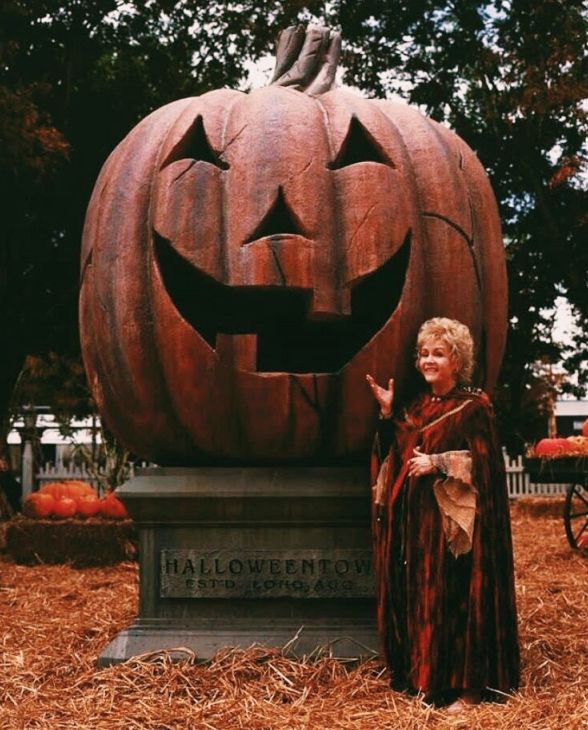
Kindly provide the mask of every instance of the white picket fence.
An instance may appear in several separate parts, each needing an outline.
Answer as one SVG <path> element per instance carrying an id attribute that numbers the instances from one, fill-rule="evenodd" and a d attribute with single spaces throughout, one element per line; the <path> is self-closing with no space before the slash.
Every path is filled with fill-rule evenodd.
<path id="1" fill-rule="evenodd" d="M 36 478 L 39 487 L 46 483 L 60 481 L 76 480 L 90 483 L 96 490 L 100 496 L 103 496 L 103 488 L 100 480 L 88 472 L 85 466 L 78 466 L 72 463 L 67 465 L 61 464 L 54 464 L 48 461 L 44 466 L 37 471 Z M 134 465 L 130 462 L 130 476 L 133 476 L 134 470 Z"/>
<path id="2" fill-rule="evenodd" d="M 525 472 L 523 461 L 523 457 L 519 455 L 516 459 L 511 459 L 503 449 L 509 497 L 514 498 L 525 496 L 539 496 L 564 495 L 569 484 L 531 482 L 529 474 Z"/>
<path id="3" fill-rule="evenodd" d="M 559 484 L 531 482 L 529 476 L 524 469 L 522 456 L 512 459 L 503 451 L 504 456 L 509 497 L 514 498 L 535 495 L 563 495 L 566 491 L 568 484 Z M 97 479 L 91 476 L 85 468 L 70 464 L 66 466 L 62 464 L 55 465 L 49 462 L 38 471 L 36 476 L 39 485 L 52 481 L 81 480 L 91 483 L 100 494 L 102 489 Z M 131 476 L 134 471 L 131 464 Z M 141 466 L 147 466 L 146 462 Z"/>

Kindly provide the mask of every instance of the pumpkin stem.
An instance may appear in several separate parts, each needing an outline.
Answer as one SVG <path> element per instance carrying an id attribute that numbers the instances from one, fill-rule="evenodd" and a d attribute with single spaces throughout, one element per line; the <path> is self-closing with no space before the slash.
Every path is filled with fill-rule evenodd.
<path id="1" fill-rule="evenodd" d="M 311 95 L 316 95 L 324 93 L 333 87 L 341 48 L 341 38 L 339 33 L 322 27 L 297 25 L 290 27 L 279 33 L 276 54 L 276 64 L 271 84 L 290 87 Z"/>

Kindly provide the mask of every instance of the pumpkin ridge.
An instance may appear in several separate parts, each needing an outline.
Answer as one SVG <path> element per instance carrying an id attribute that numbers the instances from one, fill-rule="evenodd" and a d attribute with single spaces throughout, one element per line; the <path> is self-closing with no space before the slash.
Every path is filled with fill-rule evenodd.
<path id="1" fill-rule="evenodd" d="M 223 150 L 223 155 L 225 154 L 227 149 L 234 143 L 245 130 L 249 126 L 249 122 L 245 122 L 239 130 L 235 133 L 233 135 L 229 141 L 224 145 Z M 225 133 L 228 119 L 225 123 L 223 130 L 223 137 Z M 227 111 L 227 118 L 230 113 L 230 110 Z"/>
<path id="2" fill-rule="evenodd" d="M 174 445 L 177 440 L 185 446 L 180 446 L 179 451 L 185 450 L 187 447 L 200 451 L 194 442 L 189 429 L 178 416 L 176 410 L 170 406 L 173 402 L 165 373 L 160 360 L 158 359 L 156 365 L 152 370 L 159 386 L 160 400 L 166 404 L 166 411 L 175 435 L 173 439 Z M 151 311 L 154 305 L 153 272 L 153 267 L 157 265 L 155 259 L 155 236 L 153 224 L 153 195 L 156 183 L 156 175 L 150 175 L 147 198 L 147 223 L 145 235 L 149 250 L 145 263 L 145 275 L 149 286 L 146 295 Z M 161 170 L 163 153 L 170 133 L 178 122 L 177 118 L 172 116 L 164 132 L 160 137 L 153 154 L 154 170 Z M 147 318 L 147 326 L 144 334 L 149 338 L 153 353 L 157 351 L 157 343 L 158 339 L 154 323 L 152 318 Z M 191 97 L 175 103 L 185 102 L 180 117 L 188 114 L 197 97 Z"/>
<path id="3" fill-rule="evenodd" d="M 476 154 L 454 133 L 442 125 L 435 123 L 436 132 L 459 154 L 460 172 L 463 178 L 469 206 L 472 235 L 475 245 L 474 249 L 481 281 L 482 332 L 480 336 L 479 358 L 481 366 L 483 357 L 484 386 L 489 392 L 496 381 L 498 369 L 506 343 L 506 330 L 498 324 L 506 320 L 508 295 L 501 229 L 497 205 L 486 173 Z"/>
<path id="4" fill-rule="evenodd" d="M 219 234 L 221 243 L 220 250 L 221 269 L 223 282 L 227 282 L 229 278 L 230 263 L 227 238 L 228 234 L 227 212 L 228 186 L 228 180 L 226 176 L 221 181 L 220 191 L 221 199 L 219 221 Z M 249 126 L 249 121 L 246 121 L 232 137 L 228 142 L 225 141 L 228 126 L 236 108 L 246 101 L 248 97 L 244 94 L 238 93 L 235 97 L 228 105 L 225 112 L 222 125 L 221 138 L 223 145 L 221 154 L 228 163 L 227 151 L 231 146 Z"/>
<path id="5" fill-rule="evenodd" d="M 457 160 L 457 165 L 459 172 L 458 178 L 462 181 L 464 193 L 469 205 L 471 202 L 470 192 L 465 177 L 465 160 L 463 152 L 462 141 L 448 128 L 434 120 L 427 120 L 430 126 L 432 133 L 438 141 L 439 145 L 446 153 L 448 157 L 452 157 Z M 473 228 L 469 233 L 462 224 L 464 236 L 470 245 L 474 248 L 475 237 Z M 467 205 L 470 212 L 469 224 L 472 225 L 471 214 L 471 206 Z"/>
<path id="6" fill-rule="evenodd" d="M 233 98 L 229 100 L 224 109 L 220 138 L 222 149 L 219 153 L 220 156 L 224 158 L 228 149 L 249 125 L 249 121 L 245 122 L 243 126 L 238 130 L 228 142 L 226 140 L 226 135 L 228 126 L 235 107 L 247 100 L 249 95 L 243 92 L 233 90 Z"/>
<path id="7" fill-rule="evenodd" d="M 324 124 L 325 136 L 329 153 L 329 162 L 335 158 L 336 152 L 333 145 L 332 135 L 333 131 L 332 129 L 329 115 L 321 97 L 318 96 L 314 98 L 315 104 L 319 107 Z M 340 90 L 337 90 L 336 94 L 340 94 Z M 333 92 L 327 92 L 330 96 Z"/>
<path id="8" fill-rule="evenodd" d="M 472 201 L 468 191 L 465 177 L 461 168 L 464 159 L 462 151 L 456 143 L 458 139 L 453 133 L 432 120 L 425 118 L 418 112 L 405 105 L 382 100 L 376 100 L 376 104 L 388 118 L 393 125 L 398 129 L 398 133 L 404 142 L 405 136 L 411 129 L 405 117 L 400 125 L 395 124 L 390 115 L 386 114 L 386 108 L 389 104 L 397 109 L 401 108 L 406 115 L 422 121 L 424 126 L 437 140 L 439 152 L 437 152 L 448 160 L 447 164 L 448 170 L 451 166 L 451 161 L 455 152 L 458 159 L 458 165 L 461 175 L 458 181 L 452 180 L 456 197 L 462 188 L 463 195 L 467 198 L 469 215 L 471 225 L 472 214 L 471 209 Z M 471 234 L 466 231 L 464 227 L 448 216 L 429 208 L 421 212 L 421 218 L 434 218 L 445 223 L 458 233 L 467 245 L 468 256 L 471 260 L 478 291 L 483 291 L 483 278 L 476 252 L 476 247 L 473 230 Z M 414 180 L 419 206 L 429 201 L 423 199 L 421 173 L 415 170 Z M 411 149 L 405 145 L 407 152 L 411 156 Z M 428 239 L 428 234 L 424 230 L 424 236 Z"/>
<path id="9" fill-rule="evenodd" d="M 482 291 L 482 284 L 481 273 L 479 270 L 479 265 L 475 253 L 475 245 L 473 239 L 468 236 L 461 226 L 445 215 L 429 211 L 423 211 L 422 214 L 423 217 L 435 218 L 444 222 L 456 231 L 465 241 L 467 245 L 469 253 L 471 257 L 477 284 L 479 290 Z"/>
<path id="10" fill-rule="evenodd" d="M 333 272 L 336 277 L 337 292 L 341 292 L 341 280 L 347 268 L 345 244 L 344 239 L 344 223 L 342 215 L 342 202 L 336 176 L 333 183 L 328 189 L 330 217 L 332 226 L 331 234 L 332 238 L 331 244 L 332 248 L 331 259 Z M 321 129 L 322 137 L 328 152 L 327 167 L 334 158 L 335 152 L 333 137 L 333 129 L 328 111 L 320 96 L 313 96 L 313 101 L 319 112 L 322 119 Z M 329 92 L 329 96 L 333 94 L 339 92 Z M 339 295 L 339 304 L 341 298 Z"/>
<path id="11" fill-rule="evenodd" d="M 166 131 L 151 148 L 148 155 L 142 154 L 144 167 L 152 171 L 156 168 L 163 142 L 175 122 L 177 110 L 190 108 L 190 98 L 173 102 L 150 115 L 122 140 L 118 156 L 112 161 L 118 171 L 127 167 L 130 159 L 136 159 L 138 150 L 145 149 L 145 140 L 149 138 L 152 125 L 163 125 Z M 164 452 L 174 452 L 178 446 L 180 451 L 192 441 L 186 442 L 187 431 L 182 427 L 175 414 L 168 406 L 169 401 L 159 362 L 148 355 L 148 363 L 143 355 L 142 371 L 147 368 L 155 379 L 150 390 L 152 401 L 148 414 L 140 393 L 135 393 L 133 398 L 140 398 L 132 408 L 141 412 L 140 421 L 149 420 L 153 428 L 157 420 L 166 423 L 170 437 L 167 443 L 161 445 Z M 138 238 L 147 251 L 143 266 L 145 279 L 150 283 L 152 258 L 151 252 L 152 240 L 150 225 L 137 219 L 129 223 L 130 229 L 140 231 Z M 118 367 L 124 371 L 123 379 L 132 382 L 136 379 L 136 368 L 133 368 L 118 337 L 113 337 L 112 342 L 112 352 Z M 142 353 L 156 353 L 156 342 L 152 324 L 147 317 L 141 331 Z M 149 183 L 138 193 L 147 203 L 147 221 L 151 221 L 151 200 L 154 182 L 154 175 L 148 175 Z M 110 410 L 114 409 L 119 412 L 116 395 L 119 388 L 103 376 L 104 383 L 108 382 L 111 397 L 107 398 Z M 148 308 L 153 304 L 150 291 L 143 291 L 135 305 L 135 312 L 143 307 Z M 108 308 L 115 320 L 109 324 L 115 333 L 119 331 L 118 323 L 124 315 L 115 307 Z M 107 300 L 116 302 L 119 294 L 115 289 L 115 282 L 107 278 Z M 116 177 L 119 182 L 115 189 L 109 191 L 111 199 L 117 198 L 126 181 Z M 112 209 L 103 224 L 110 226 L 114 214 Z M 137 441 L 136 436 L 121 439 L 131 445 Z M 113 419 L 115 427 L 125 421 L 118 416 Z M 140 431 L 136 425 L 130 429 L 131 433 Z M 121 198 L 125 198 L 129 192 L 124 192 Z M 97 287 L 97 300 L 101 298 Z"/>
<path id="12" fill-rule="evenodd" d="M 349 240 L 349 245 L 353 243 L 358 234 L 360 230 L 364 225 L 372 211 L 377 207 L 377 203 L 373 203 L 364 214 L 362 218 L 356 226 L 356 228 Z M 354 282 L 351 279 L 348 283 L 350 284 Z"/>
<path id="13" fill-rule="evenodd" d="M 411 212 L 418 208 L 417 203 L 418 197 L 417 192 L 418 188 L 410 162 L 408 153 L 401 131 L 382 107 L 373 100 L 367 100 L 343 90 L 331 92 L 340 104 L 341 100 L 349 116 L 348 128 L 346 130 L 333 162 L 341 156 L 343 149 L 355 120 L 363 129 L 369 140 L 373 140 L 383 159 L 378 163 L 390 172 L 390 180 L 395 181 L 400 174 L 409 183 L 407 193 L 403 198 L 395 201 L 401 205 L 401 219 L 418 218 Z M 414 240 L 416 233 L 411 226 L 401 231 L 395 231 L 389 225 L 386 234 L 392 240 L 375 244 L 375 249 L 381 260 L 397 254 L 405 243 L 407 234 Z M 365 222 L 366 219 L 356 224 L 356 231 L 346 242 L 348 250 L 352 250 L 352 243 L 357 237 L 357 232 Z M 349 282 L 356 280 L 347 275 L 344 279 Z M 398 216 L 398 211 L 394 211 L 395 215 L 390 215 L 391 220 Z M 390 242 L 395 249 L 393 253 L 389 246 Z M 370 209 L 375 210 L 377 203 Z M 349 268 L 349 260 L 345 263 Z M 370 212 L 366 211 L 365 217 Z"/>
<path id="14" fill-rule="evenodd" d="M 446 216 L 432 212 L 429 214 L 443 220 L 461 234 L 464 239 L 467 243 L 473 266 L 479 291 L 482 292 L 483 288 L 483 278 L 480 269 L 480 263 L 476 255 L 477 251 L 473 223 L 471 194 L 466 182 L 464 174 L 465 162 L 463 151 L 460 141 L 455 134 L 442 125 L 433 120 L 431 125 L 435 136 L 439 139 L 442 146 L 455 154 L 458 160 L 458 167 L 463 179 L 465 193 L 468 203 L 468 208 L 470 215 L 471 234 L 469 234 L 458 224 Z M 424 211 L 422 215 L 429 215 L 428 211 Z"/>

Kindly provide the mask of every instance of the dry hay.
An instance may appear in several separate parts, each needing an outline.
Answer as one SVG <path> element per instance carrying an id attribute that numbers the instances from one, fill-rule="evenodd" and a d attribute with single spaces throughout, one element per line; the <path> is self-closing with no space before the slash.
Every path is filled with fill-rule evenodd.
<path id="1" fill-rule="evenodd" d="M 32 519 L 19 515 L 6 524 L 5 533 L 5 545 L 7 553 L 18 563 L 23 565 L 70 563 L 76 567 L 103 566 L 135 558 L 137 545 L 137 537 L 131 520 L 114 521 L 102 518 L 54 520 L 50 519 Z"/>
<path id="2" fill-rule="evenodd" d="M 182 660 L 174 662 L 163 652 L 104 669 L 95 668 L 96 657 L 116 633 L 131 622 L 137 611 L 136 565 L 126 562 L 110 568 L 75 569 L 69 566 L 19 566 L 5 559 L 0 564 L 0 617 L 3 629 L 0 665 L 0 729 L 84 730 L 183 729 L 246 730 L 358 730 L 396 728 L 461 728 L 539 730 L 588 727 L 588 559 L 567 547 L 561 518 L 534 514 L 523 501 L 512 508 L 523 665 L 523 687 L 506 705 L 485 703 L 455 718 L 444 711 L 423 707 L 418 699 L 391 691 L 379 661 L 347 666 L 326 656 L 295 661 L 277 651 L 255 647 L 244 651 L 227 649 L 208 664 L 199 664 L 190 650 L 184 650 Z"/>
<path id="3" fill-rule="evenodd" d="M 513 517 L 517 516 L 528 515 L 534 517 L 551 517 L 563 520 L 565 495 L 559 496 L 530 496 L 518 499 L 512 504 L 511 513 Z"/>

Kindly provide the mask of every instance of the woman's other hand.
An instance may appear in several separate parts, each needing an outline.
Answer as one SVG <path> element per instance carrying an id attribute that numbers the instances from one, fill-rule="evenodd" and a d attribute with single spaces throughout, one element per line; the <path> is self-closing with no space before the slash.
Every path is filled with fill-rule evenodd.
<path id="1" fill-rule="evenodd" d="M 434 473 L 437 471 L 430 456 L 422 452 L 417 447 L 413 451 L 413 457 L 408 460 L 409 467 L 408 472 L 409 476 L 414 477 L 423 476 Z"/>
<path id="2" fill-rule="evenodd" d="M 394 395 L 394 380 L 392 377 L 388 382 L 388 388 L 386 389 L 378 385 L 371 375 L 367 374 L 366 379 L 373 394 L 380 407 L 381 415 L 386 418 L 391 416 L 392 412 L 392 406 Z"/>

